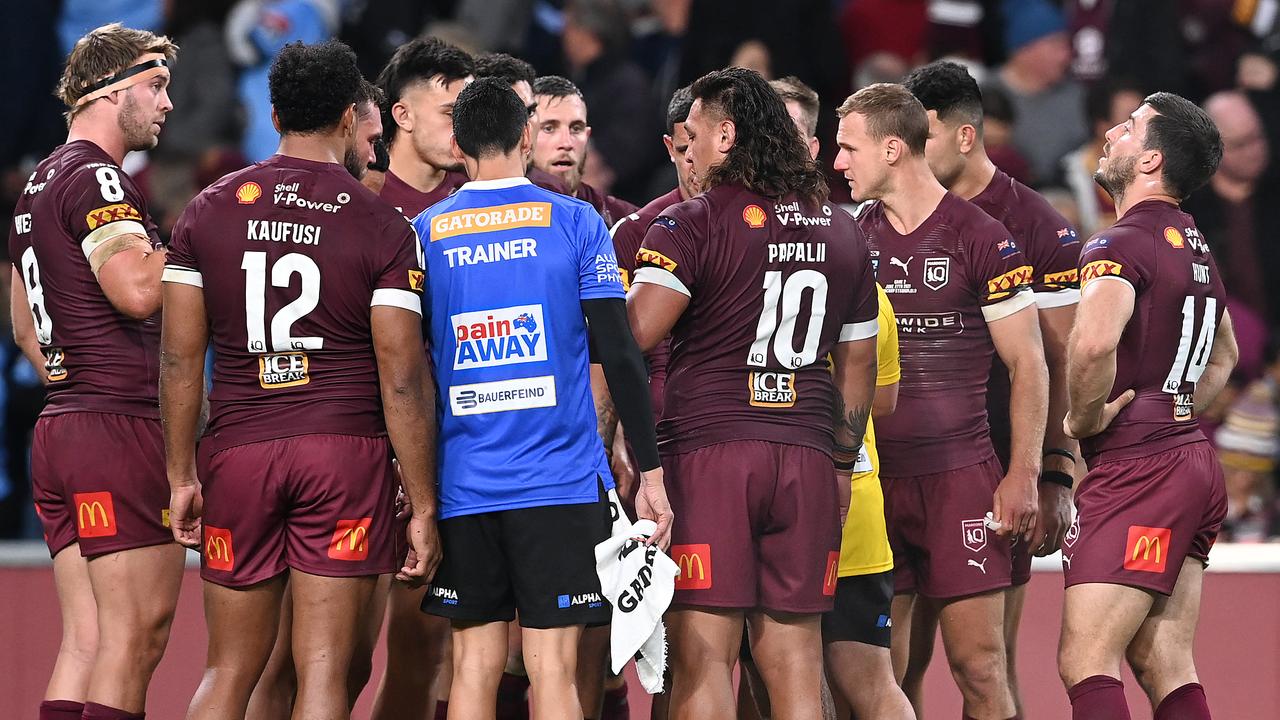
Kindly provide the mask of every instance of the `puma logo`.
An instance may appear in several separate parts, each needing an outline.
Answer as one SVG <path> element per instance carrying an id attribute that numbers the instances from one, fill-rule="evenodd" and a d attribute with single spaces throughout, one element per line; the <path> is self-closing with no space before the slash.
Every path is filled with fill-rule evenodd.
<path id="1" fill-rule="evenodd" d="M 914 256 L 909 256 L 906 261 L 902 261 L 895 257 L 890 257 L 890 266 L 896 265 L 901 267 L 905 273 L 909 273 L 909 264 L 914 258 Z"/>
<path id="2" fill-rule="evenodd" d="M 987 558 L 983 558 L 981 562 L 976 561 L 972 559 L 967 559 L 967 565 L 971 566 L 976 567 L 981 570 L 984 575 L 986 574 L 985 567 L 985 563 L 987 562 Z"/>
<path id="3" fill-rule="evenodd" d="M 1063 565 L 1068 569 L 1071 569 L 1072 556 L 1067 555 L 1063 555 L 1062 558 Z"/>

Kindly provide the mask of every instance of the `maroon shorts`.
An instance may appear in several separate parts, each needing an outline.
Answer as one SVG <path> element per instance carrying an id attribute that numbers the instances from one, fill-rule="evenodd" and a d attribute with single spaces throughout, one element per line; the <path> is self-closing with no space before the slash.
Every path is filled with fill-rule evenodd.
<path id="1" fill-rule="evenodd" d="M 321 576 L 348 577 L 382 574 L 395 570 L 393 533 L 398 525 L 394 520 L 395 481 L 388 438 L 327 434 L 309 434 L 230 447 L 212 454 L 202 453 L 198 461 L 204 501 L 202 557 L 202 578 L 227 587 L 244 587 L 275 577 L 289 568 Z"/>
<path id="2" fill-rule="evenodd" d="M 984 519 L 993 506 L 993 494 L 1002 477 L 1000 462 L 994 457 L 978 464 L 928 475 L 881 478 L 884 490 L 886 520 L 894 561 L 895 594 L 915 593 L 934 598 L 956 598 L 1007 587 L 1011 585 L 1012 542 L 987 530 Z"/>
<path id="3" fill-rule="evenodd" d="M 1081 484 L 1075 498 L 1076 517 L 1064 540 L 1063 563 L 1066 586 L 1084 583 L 1110 583 L 1142 588 L 1168 595 L 1173 591 L 1185 558 L 1190 557 L 1206 562 L 1226 513 L 1225 481 L 1217 456 L 1208 442 L 1198 442 L 1153 456 L 1104 462 L 1093 466 Z"/>
<path id="4" fill-rule="evenodd" d="M 1029 543 L 1021 538 L 1020 534 L 1013 539 L 1011 550 L 1012 555 L 1011 584 L 1015 586 L 1024 585 L 1030 581 L 1033 554 Z"/>
<path id="5" fill-rule="evenodd" d="M 831 610 L 834 600 L 840 540 L 836 478 L 831 458 L 823 452 L 806 447 L 750 440 L 721 443 L 662 457 L 670 504 L 677 514 L 669 556 L 680 566 L 673 603 L 694 606 L 762 609 L 794 613 L 821 613 Z"/>
<path id="6" fill-rule="evenodd" d="M 78 412 L 41 417 L 35 425 L 31 460 L 34 503 L 52 556 L 78 540 L 82 556 L 91 557 L 174 541 L 168 522 L 169 490 L 161 424 L 158 420 L 108 413 Z"/>

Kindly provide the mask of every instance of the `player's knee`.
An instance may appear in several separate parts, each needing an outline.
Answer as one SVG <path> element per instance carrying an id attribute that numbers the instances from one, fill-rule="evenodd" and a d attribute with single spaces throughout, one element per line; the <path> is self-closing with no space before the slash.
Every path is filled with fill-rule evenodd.
<path id="1" fill-rule="evenodd" d="M 952 673 L 959 687 L 966 696 L 986 697 L 995 694 L 1006 680 L 1006 667 L 1002 654 L 998 652 L 974 652 L 950 660 Z"/>
<path id="2" fill-rule="evenodd" d="M 71 623 L 65 627 L 60 648 L 60 654 L 78 664 L 91 665 L 97 655 L 99 646 L 99 635 L 96 621 L 90 621 Z"/>
<path id="3" fill-rule="evenodd" d="M 548 682 L 559 682 L 563 680 L 572 680 L 576 678 L 577 668 L 576 652 L 540 652 L 531 657 L 525 656 L 525 667 L 529 678 L 532 683 Z"/>

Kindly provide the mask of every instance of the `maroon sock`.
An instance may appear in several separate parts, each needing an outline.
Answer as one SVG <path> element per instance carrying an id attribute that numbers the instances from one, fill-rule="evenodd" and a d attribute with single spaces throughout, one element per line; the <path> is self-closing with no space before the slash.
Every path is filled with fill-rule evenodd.
<path id="1" fill-rule="evenodd" d="M 1072 720 L 1131 720 L 1122 682 L 1118 679 L 1103 675 L 1096 675 L 1087 678 L 1074 685 L 1068 692 L 1072 708 Z"/>
<path id="2" fill-rule="evenodd" d="M 1154 714 L 1154 720 L 1212 720 L 1203 687 L 1197 683 L 1189 683 L 1174 690 L 1161 701 Z"/>
<path id="3" fill-rule="evenodd" d="M 628 687 L 626 683 L 616 688 L 605 690 L 602 708 L 601 720 L 630 720 L 630 712 L 628 698 Z"/>
<path id="4" fill-rule="evenodd" d="M 118 709 L 95 703 L 85 703 L 82 716 L 82 720 L 144 720 L 146 713 L 131 713 Z"/>
<path id="5" fill-rule="evenodd" d="M 448 700 L 438 700 L 435 712 L 434 720 L 447 720 L 448 706 Z"/>
<path id="6" fill-rule="evenodd" d="M 79 702 L 67 700 L 47 700 L 40 703 L 38 716 L 39 720 L 81 720 L 84 704 Z"/>
<path id="7" fill-rule="evenodd" d="M 530 684 L 528 677 L 504 672 L 499 684 L 497 696 L 497 708 L 496 719 L 501 720 L 529 720 L 529 712 L 528 699 Z"/>

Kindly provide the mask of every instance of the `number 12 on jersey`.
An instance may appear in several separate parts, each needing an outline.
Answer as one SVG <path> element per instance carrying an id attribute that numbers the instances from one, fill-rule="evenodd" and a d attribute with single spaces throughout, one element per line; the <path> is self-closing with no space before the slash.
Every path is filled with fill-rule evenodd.
<path id="1" fill-rule="evenodd" d="M 266 280 L 267 252 L 249 251 L 244 254 L 241 270 L 246 271 L 245 304 L 248 351 L 257 353 L 323 349 L 323 337 L 308 336 L 296 337 L 292 335 L 292 325 L 318 306 L 320 291 L 320 270 L 314 260 L 300 253 L 289 253 L 279 258 L 273 265 L 271 271 L 271 285 L 276 288 L 288 288 L 295 272 L 301 279 L 301 287 L 299 296 L 279 309 L 271 319 L 271 343 L 269 348 L 265 330 Z"/>

